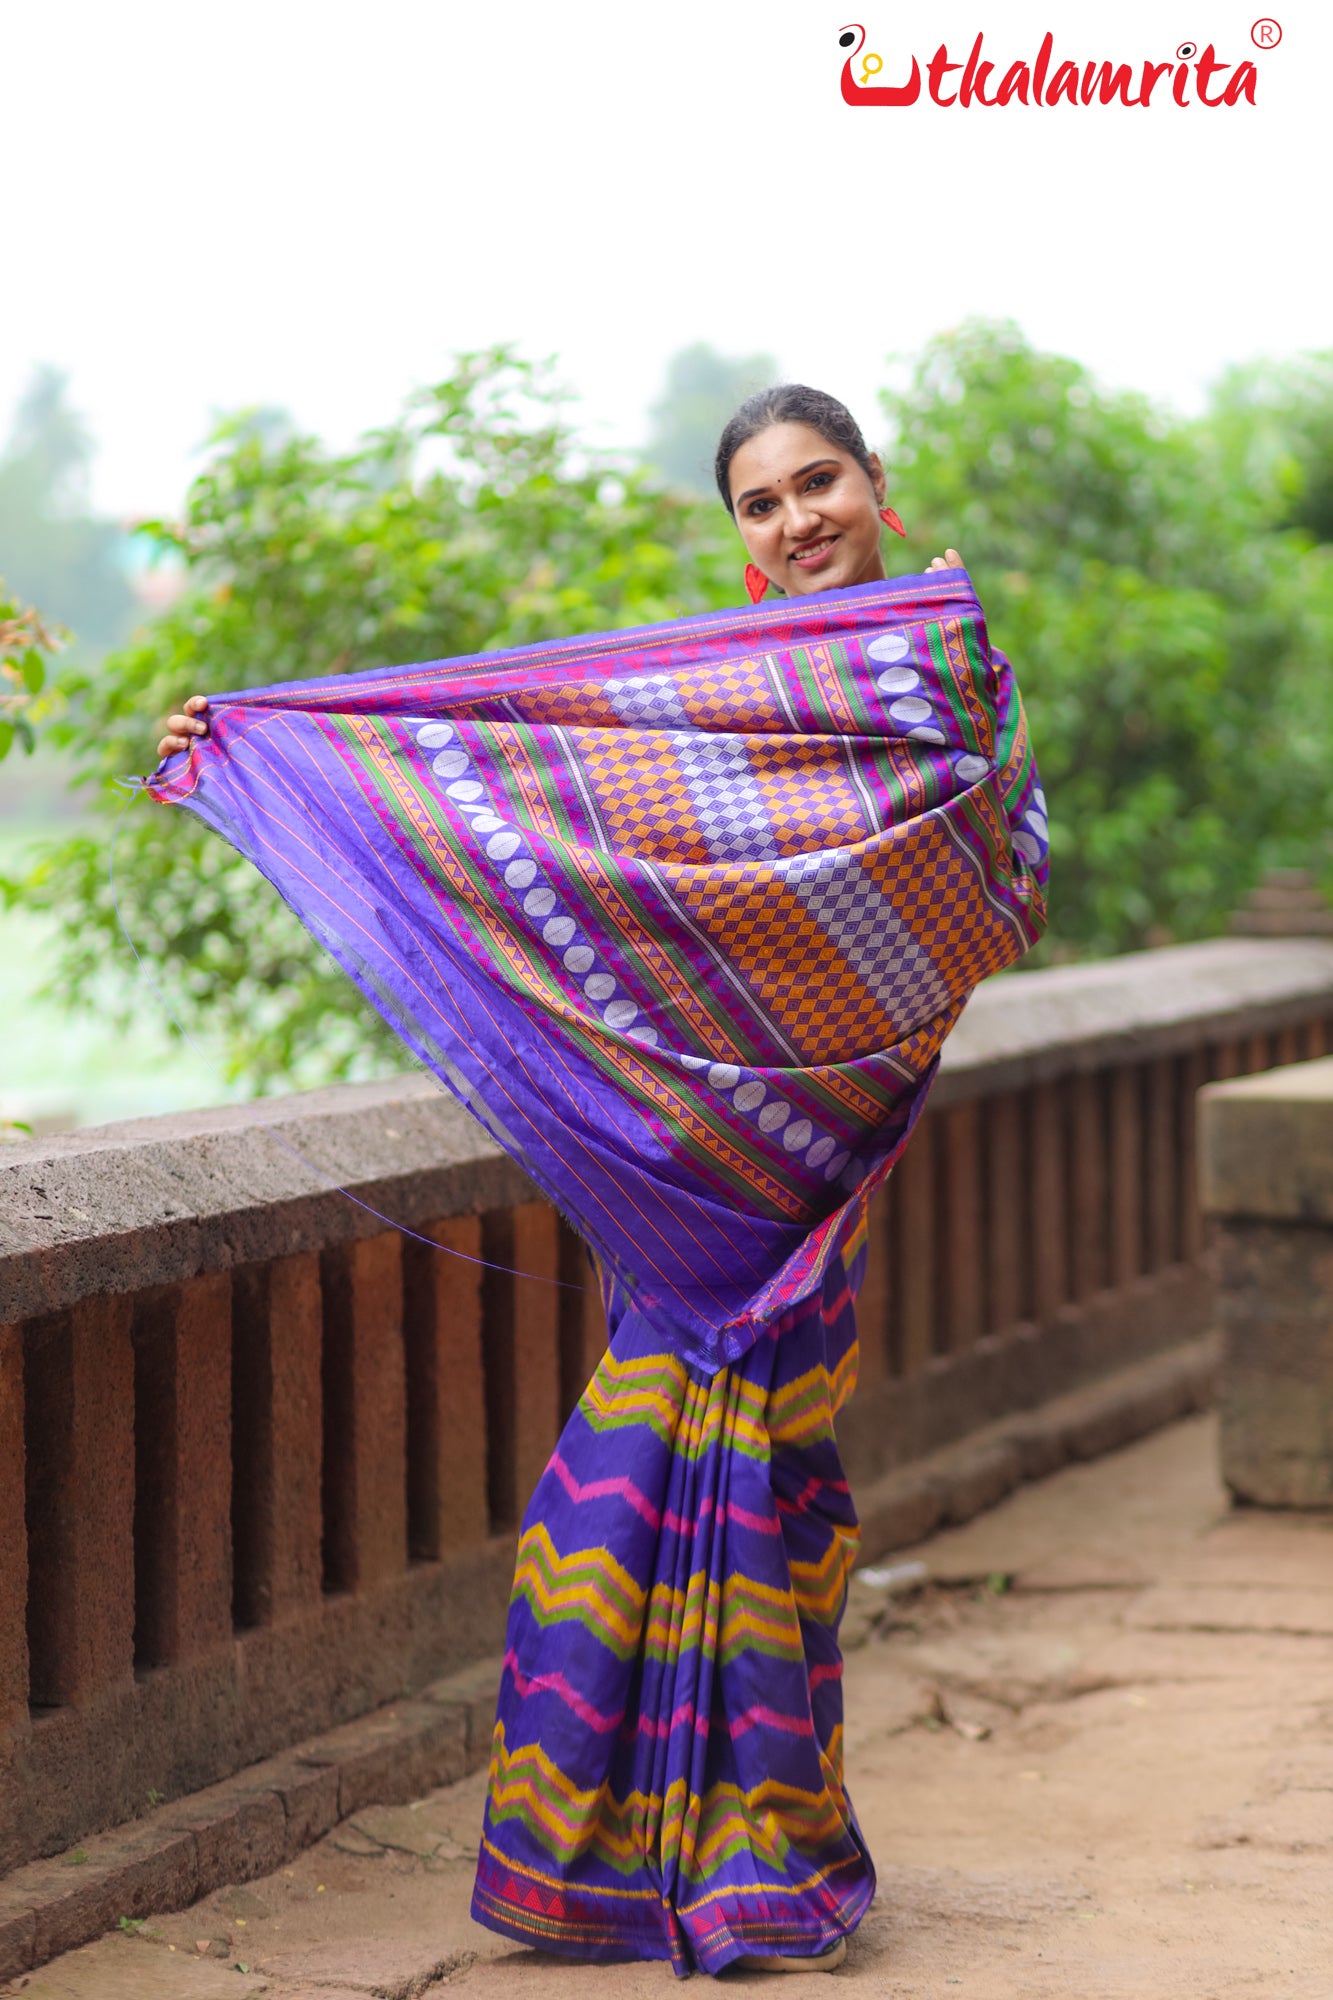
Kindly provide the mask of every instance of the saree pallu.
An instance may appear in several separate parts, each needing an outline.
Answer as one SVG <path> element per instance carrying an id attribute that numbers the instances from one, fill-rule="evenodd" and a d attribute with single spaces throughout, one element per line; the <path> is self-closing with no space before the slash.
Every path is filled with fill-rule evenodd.
<path id="1" fill-rule="evenodd" d="M 522 1523 L 473 1912 L 479 1921 L 526 1944 L 587 1959 L 667 1958 L 678 1973 L 718 1971 L 743 1953 L 817 1954 L 853 1929 L 874 1893 L 874 1871 L 843 1783 L 841 1663 L 836 1637 L 859 1530 L 834 1440 L 833 1417 L 854 1386 L 857 1354 L 853 1302 L 865 1257 L 850 1245 L 814 1295 L 773 1323 L 740 1360 L 709 1377 L 663 1348 L 621 1295 L 610 1297 L 611 1345 L 566 1429 Z"/>
<path id="2" fill-rule="evenodd" d="M 837 1625 L 856 1527 L 831 1430 L 852 1367 L 851 1275 L 871 1196 L 907 1145 L 949 1031 L 979 980 L 1019 959 L 1043 925 L 1048 825 L 1017 689 L 963 571 L 942 571 L 627 632 L 210 698 L 211 736 L 155 773 L 150 792 L 199 814 L 263 872 L 421 1060 L 565 1213 L 597 1256 L 615 1329 L 610 1355 L 579 1408 L 525 1518 L 476 1913 L 511 1935 L 596 1957 L 658 1956 L 715 1970 L 743 1951 L 814 1952 L 852 1927 L 873 1890 L 873 1874 L 841 1783 Z"/>
<path id="3" fill-rule="evenodd" d="M 421 1060 L 562 1209 L 671 1350 L 708 1371 L 739 1358 L 774 1318 L 813 1292 L 906 1143 L 948 1032 L 979 979 L 1014 962 L 1042 930 L 1046 857 L 1044 804 L 1009 663 L 993 650 L 967 573 L 953 570 L 493 654 L 210 696 L 211 735 L 155 773 L 149 791 L 200 816 L 260 869 Z"/>

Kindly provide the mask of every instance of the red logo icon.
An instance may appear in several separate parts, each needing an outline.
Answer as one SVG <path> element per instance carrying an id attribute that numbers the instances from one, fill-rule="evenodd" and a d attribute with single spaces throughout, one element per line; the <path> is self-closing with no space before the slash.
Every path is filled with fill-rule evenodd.
<path id="1" fill-rule="evenodd" d="M 1251 39 L 1256 47 L 1266 50 L 1274 48 L 1279 44 L 1282 38 L 1282 29 L 1277 21 L 1269 17 L 1262 17 L 1254 22 L 1251 29 Z"/>

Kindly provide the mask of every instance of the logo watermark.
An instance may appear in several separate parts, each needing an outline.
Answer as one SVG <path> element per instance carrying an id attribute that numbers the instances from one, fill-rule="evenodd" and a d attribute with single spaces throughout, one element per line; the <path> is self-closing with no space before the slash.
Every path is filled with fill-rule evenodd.
<path id="1" fill-rule="evenodd" d="M 923 63 L 914 53 L 905 82 L 885 83 L 883 56 L 866 48 L 866 29 L 860 24 L 849 24 L 839 32 L 839 47 L 847 53 L 841 73 L 841 97 L 850 106 L 911 106 L 924 96 L 941 108 L 1001 107 L 1012 104 L 1049 108 L 1062 104 L 1149 108 L 1153 103 L 1218 108 L 1256 104 L 1257 66 L 1253 60 L 1222 61 L 1212 41 L 1202 49 L 1191 39 L 1179 44 L 1172 60 L 1136 62 L 1057 58 L 1054 33 L 1048 31 L 1030 60 L 1023 56 L 1004 65 L 986 56 L 984 31 L 976 34 L 969 53 L 954 60 L 945 42 Z M 1283 40 L 1280 24 L 1269 16 L 1255 20 L 1249 36 L 1256 49 L 1271 51 Z"/>

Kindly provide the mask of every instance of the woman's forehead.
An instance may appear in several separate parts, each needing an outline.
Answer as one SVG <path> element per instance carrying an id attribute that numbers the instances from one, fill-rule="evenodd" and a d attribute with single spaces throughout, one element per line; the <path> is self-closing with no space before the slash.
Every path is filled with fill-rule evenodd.
<path id="1" fill-rule="evenodd" d="M 730 481 L 733 492 L 737 493 L 761 485 L 768 485 L 792 476 L 813 461 L 833 459 L 848 460 L 848 454 L 825 438 L 810 425 L 784 421 L 767 427 L 738 448 L 731 462 Z"/>

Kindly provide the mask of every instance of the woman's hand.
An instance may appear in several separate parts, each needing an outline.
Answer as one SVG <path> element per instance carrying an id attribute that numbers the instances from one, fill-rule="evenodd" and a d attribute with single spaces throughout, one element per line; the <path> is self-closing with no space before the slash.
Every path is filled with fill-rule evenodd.
<path id="1" fill-rule="evenodd" d="M 945 555 L 935 557 L 928 566 L 928 570 L 932 571 L 954 567 L 965 568 L 964 560 L 954 548 L 946 549 Z"/>
<path id="2" fill-rule="evenodd" d="M 170 716 L 167 723 L 167 734 L 162 737 L 158 746 L 159 759 L 181 751 L 187 751 L 196 737 L 208 737 L 209 729 L 206 714 L 209 699 L 202 695 L 194 695 L 184 703 L 184 712 Z"/>

